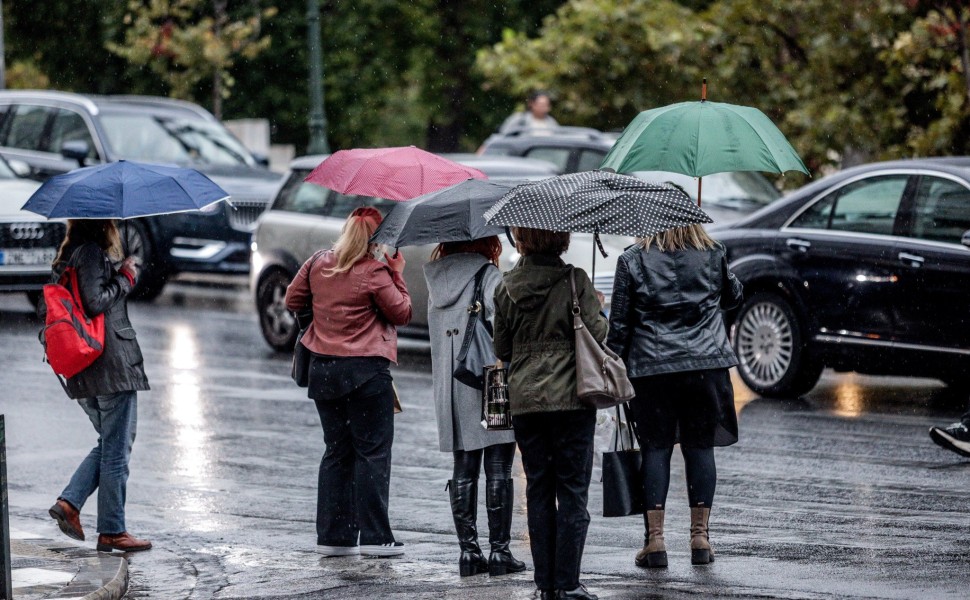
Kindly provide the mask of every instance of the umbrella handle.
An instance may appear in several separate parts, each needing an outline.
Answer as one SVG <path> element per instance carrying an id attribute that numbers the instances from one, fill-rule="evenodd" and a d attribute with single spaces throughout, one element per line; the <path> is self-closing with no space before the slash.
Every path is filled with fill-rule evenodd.
<path id="1" fill-rule="evenodd" d="M 510 227 L 506 226 L 505 229 L 505 233 L 508 240 L 510 244 L 514 247 L 515 247 L 515 241 L 512 236 L 511 234 Z"/>
<path id="2" fill-rule="evenodd" d="M 706 101 L 707 91 L 707 82 L 706 78 L 702 78 L 702 83 L 701 100 L 702 102 Z"/>

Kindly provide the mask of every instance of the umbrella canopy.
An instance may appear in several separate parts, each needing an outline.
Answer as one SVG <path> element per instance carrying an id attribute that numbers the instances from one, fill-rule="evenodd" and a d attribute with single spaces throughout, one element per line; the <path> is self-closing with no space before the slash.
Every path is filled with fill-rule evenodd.
<path id="1" fill-rule="evenodd" d="M 456 241 L 467 241 L 504 233 L 504 227 L 486 224 L 483 214 L 516 185 L 515 183 L 500 183 L 469 179 L 462 182 L 417 198 L 410 202 L 403 202 L 394 206 L 371 238 L 371 242 L 397 247 Z"/>
<path id="2" fill-rule="evenodd" d="M 683 191 L 670 185 L 650 183 L 634 177 L 603 171 L 589 171 L 564 175 L 515 187 L 483 215 L 489 224 L 532 228 L 556 231 L 583 232 L 645 237 L 678 227 L 696 223 L 709 223 L 713 221 Z"/>
<path id="3" fill-rule="evenodd" d="M 626 128 L 602 163 L 601 168 L 610 168 L 622 173 L 637 171 L 670 171 L 698 177 L 720 172 L 737 171 L 758 171 L 780 173 L 793 170 L 809 174 L 808 170 L 792 146 L 766 115 L 756 108 L 702 100 L 694 102 L 684 102 L 641 112 Z"/>
<path id="4" fill-rule="evenodd" d="M 341 150 L 326 159 L 306 177 L 305 181 L 317 184 L 344 194 L 369 196 L 395 200 L 409 200 L 469 179 L 487 179 L 484 173 L 412 146 L 400 147 Z"/>
<path id="5" fill-rule="evenodd" d="M 123 160 L 90 167 L 81 168 L 50 178 L 24 204 L 23 209 L 49 218 L 98 219 L 120 219 L 199 210 L 221 200 L 228 200 L 229 194 L 203 174 L 193 169 L 148 164 Z"/>

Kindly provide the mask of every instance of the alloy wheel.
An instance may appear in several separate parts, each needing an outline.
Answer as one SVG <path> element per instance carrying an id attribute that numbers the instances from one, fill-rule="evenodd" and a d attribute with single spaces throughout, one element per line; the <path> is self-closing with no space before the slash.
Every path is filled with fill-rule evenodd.
<path id="1" fill-rule="evenodd" d="M 794 351 L 794 338 L 790 319 L 780 306 L 773 302 L 763 301 L 752 306 L 742 316 L 736 330 L 737 346 L 741 368 L 752 382 L 762 388 L 769 388 L 780 383 L 791 367 Z"/>

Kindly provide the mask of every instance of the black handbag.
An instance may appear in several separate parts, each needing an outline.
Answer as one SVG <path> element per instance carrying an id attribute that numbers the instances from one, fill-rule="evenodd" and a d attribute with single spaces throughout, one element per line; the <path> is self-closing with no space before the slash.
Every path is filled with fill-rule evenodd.
<path id="1" fill-rule="evenodd" d="M 484 389 L 484 367 L 495 364 L 497 360 L 493 347 L 492 336 L 492 329 L 484 314 L 484 298 L 483 281 L 486 270 L 494 265 L 488 263 L 479 270 L 475 277 L 475 290 L 472 303 L 468 308 L 469 317 L 464 336 L 453 373 L 454 378 L 465 385 L 480 390 Z"/>
<path id="2" fill-rule="evenodd" d="M 311 289 L 311 297 L 309 306 L 303 310 L 294 314 L 299 330 L 295 343 L 291 368 L 291 377 L 298 386 L 306 388 L 309 384 L 309 369 L 313 353 L 300 342 L 313 319 L 312 304 L 312 287 Z M 312 257 L 307 274 L 308 285 L 314 264 L 321 253 L 319 252 Z"/>
<path id="3" fill-rule="evenodd" d="M 614 448 L 612 452 L 604 452 L 602 456 L 603 511 L 603 517 L 617 517 L 642 514 L 644 509 L 644 497 L 642 471 L 642 456 L 639 448 L 634 448 L 634 425 L 630 417 L 627 405 L 623 404 L 623 413 L 627 420 L 625 425 L 621 418 L 619 407 L 616 408 L 616 435 L 614 441 Z"/>

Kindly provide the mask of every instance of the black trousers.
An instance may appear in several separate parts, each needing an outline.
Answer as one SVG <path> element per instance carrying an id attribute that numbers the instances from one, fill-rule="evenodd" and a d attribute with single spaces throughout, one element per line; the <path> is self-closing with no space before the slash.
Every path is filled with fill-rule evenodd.
<path id="1" fill-rule="evenodd" d="M 484 459 L 485 472 L 487 481 L 493 481 L 506 480 L 511 478 L 511 472 L 516 446 L 514 442 L 497 444 L 474 450 L 466 451 L 454 451 L 454 457 L 453 480 L 470 480 L 477 481 L 480 476 L 481 468 Z"/>
<path id="2" fill-rule="evenodd" d="M 580 566 L 590 518 L 587 506 L 593 459 L 593 442 L 596 414 L 594 410 L 569 411 L 527 414 L 513 417 L 513 425 L 527 480 L 528 523 L 536 586 L 543 590 L 563 589 L 572 590 L 579 586 Z"/>
<path id="3" fill-rule="evenodd" d="M 361 545 L 379 545 L 394 541 L 388 518 L 388 505 L 393 429 L 393 396 L 392 379 L 388 373 L 380 373 L 344 396 L 332 399 L 316 399 L 315 403 L 321 419 L 326 447 L 319 469 L 317 515 L 317 543 L 322 545 L 349 546 Z"/>

